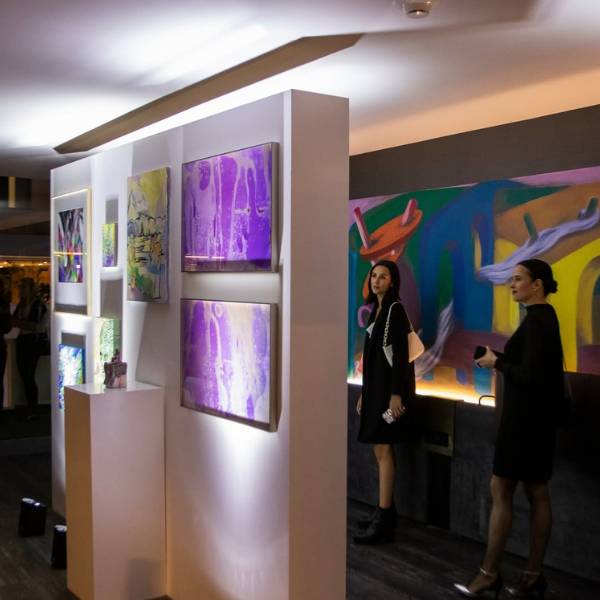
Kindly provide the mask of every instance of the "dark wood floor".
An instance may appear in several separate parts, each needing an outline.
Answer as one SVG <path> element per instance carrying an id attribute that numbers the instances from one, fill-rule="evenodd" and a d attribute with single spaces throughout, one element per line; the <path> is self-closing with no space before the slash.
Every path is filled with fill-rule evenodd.
<path id="1" fill-rule="evenodd" d="M 466 581 L 474 572 L 481 559 L 483 549 L 481 544 L 452 535 L 445 531 L 406 520 L 399 520 L 396 542 L 376 547 L 357 547 L 352 542 L 352 536 L 357 533 L 354 523 L 372 509 L 351 501 L 348 506 L 349 522 L 349 535 L 347 559 L 347 600 L 440 600 L 457 597 L 449 588 L 453 581 Z M 66 590 L 66 572 L 50 568 L 50 558 L 53 526 L 61 520 L 50 511 L 45 536 L 36 538 L 20 538 L 16 534 L 21 497 L 30 496 L 50 504 L 50 456 L 46 454 L 27 456 L 0 456 L 0 600 L 66 600 L 70 598 Z M 546 600 L 597 600 L 600 596 L 600 587 L 585 580 L 547 568 L 546 574 L 551 586 Z M 524 560 L 508 555 L 504 568 L 505 579 L 513 582 L 524 565 Z"/>
<path id="2" fill-rule="evenodd" d="M 65 600 L 70 597 L 66 592 L 66 575 L 65 571 L 51 569 L 50 562 L 53 526 L 61 522 L 58 516 L 49 512 L 46 527 L 46 535 L 42 537 L 21 538 L 17 536 L 17 529 L 21 497 L 31 497 L 50 505 L 50 456 L 47 454 L 26 456 L 0 456 L 0 600 Z"/>
<path id="3" fill-rule="evenodd" d="M 396 539 L 393 543 L 372 547 L 357 546 L 352 543 L 352 538 L 358 531 L 354 524 L 372 511 L 371 507 L 350 501 L 348 508 L 347 600 L 432 600 L 455 599 L 459 597 L 450 589 L 454 581 L 465 583 L 474 575 L 481 561 L 484 549 L 482 544 L 455 535 L 443 530 L 400 518 L 396 531 Z M 550 585 L 545 600 L 598 600 L 600 596 L 600 585 L 548 568 L 545 573 Z M 525 560 L 507 554 L 503 568 L 504 579 L 508 583 L 514 583 L 518 578 L 521 570 L 525 568 Z M 510 598 L 506 592 L 502 592 L 499 598 Z"/>

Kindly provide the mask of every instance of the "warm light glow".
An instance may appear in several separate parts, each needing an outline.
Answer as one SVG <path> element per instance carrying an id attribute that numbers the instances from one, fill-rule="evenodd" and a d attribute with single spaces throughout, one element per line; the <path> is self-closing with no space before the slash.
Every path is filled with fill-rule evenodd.
<path id="1" fill-rule="evenodd" d="M 58 255 L 65 256 L 63 255 L 72 256 L 82 256 L 86 254 L 82 252 L 62 251 L 54 251 L 53 253 L 54 255 Z M 80 265 L 76 265 L 77 268 L 81 268 Z"/>
<path id="2" fill-rule="evenodd" d="M 481 396 L 468 392 L 463 392 L 455 390 L 450 390 L 442 388 L 432 388 L 430 385 L 425 387 L 417 383 L 416 390 L 416 395 L 421 396 L 432 397 L 464 402 L 474 404 L 479 404 L 483 406 L 495 406 L 495 401 L 493 396 Z M 362 385 L 362 379 L 355 377 L 348 377 L 346 383 L 354 385 Z"/>
<path id="3" fill-rule="evenodd" d="M 55 200 L 65 198 L 71 196 L 72 196 L 83 193 L 87 193 L 88 189 L 86 188 L 82 188 L 77 190 L 52 197 L 51 200 Z"/>

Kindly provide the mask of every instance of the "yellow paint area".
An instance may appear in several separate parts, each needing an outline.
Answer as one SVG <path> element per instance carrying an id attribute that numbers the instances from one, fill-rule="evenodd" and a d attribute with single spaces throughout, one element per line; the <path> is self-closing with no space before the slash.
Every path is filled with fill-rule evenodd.
<path id="1" fill-rule="evenodd" d="M 509 284 L 497 285 L 493 286 L 494 302 L 492 331 L 509 336 L 515 331 L 519 324 L 519 310 L 518 303 L 513 301 L 510 291 Z M 494 254 L 494 262 L 497 263 L 504 261 L 518 249 L 517 245 L 505 239 L 500 238 L 495 241 Z"/>
<path id="2" fill-rule="evenodd" d="M 593 286 L 600 273 L 599 257 L 600 253 L 600 239 L 597 239 L 559 260 L 552 265 L 554 276 L 559 285 L 558 293 L 551 296 L 551 303 L 555 308 L 560 322 L 561 334 L 567 369 L 571 371 L 577 371 L 577 354 L 578 336 L 580 343 L 591 343 L 592 335 L 592 314 Z"/>

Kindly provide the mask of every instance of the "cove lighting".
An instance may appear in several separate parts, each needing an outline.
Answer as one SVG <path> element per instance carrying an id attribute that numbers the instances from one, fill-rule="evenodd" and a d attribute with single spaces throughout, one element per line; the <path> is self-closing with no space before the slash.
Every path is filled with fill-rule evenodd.
<path id="1" fill-rule="evenodd" d="M 416 394 L 419 396 L 452 400 L 473 404 L 478 404 L 484 406 L 495 406 L 495 401 L 494 397 L 489 395 L 481 396 L 470 394 L 471 393 L 447 389 L 438 389 L 432 390 L 422 386 L 417 382 Z M 362 379 L 353 377 L 347 377 L 347 384 L 362 386 Z"/>

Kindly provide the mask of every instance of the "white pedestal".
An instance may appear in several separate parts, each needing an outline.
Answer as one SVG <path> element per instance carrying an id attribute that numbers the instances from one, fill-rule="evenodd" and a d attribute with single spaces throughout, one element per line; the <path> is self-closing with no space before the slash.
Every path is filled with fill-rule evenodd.
<path id="1" fill-rule="evenodd" d="M 132 381 L 127 389 L 105 390 L 99 383 L 65 387 L 66 504 L 67 536 L 67 588 L 82 600 L 142 600 L 165 595 L 165 474 L 164 451 L 164 389 Z"/>

